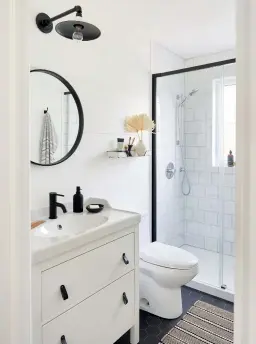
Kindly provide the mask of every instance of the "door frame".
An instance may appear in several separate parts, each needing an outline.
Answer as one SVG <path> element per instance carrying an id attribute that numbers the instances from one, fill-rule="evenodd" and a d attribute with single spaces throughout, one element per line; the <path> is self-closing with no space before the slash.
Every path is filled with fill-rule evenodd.
<path id="1" fill-rule="evenodd" d="M 2 0 L 1 5 L 0 38 L 1 36 L 0 95 L 1 114 L 0 119 L 0 141 L 1 145 L 0 164 L 0 231 L 1 235 L 0 246 L 0 271 L 1 275 L 0 314 L 0 342 L 5 344 L 30 343 L 30 273 L 31 269 L 30 258 L 30 206 L 29 202 L 30 192 L 29 126 L 29 38 L 28 34 L 29 12 L 28 0 Z"/>

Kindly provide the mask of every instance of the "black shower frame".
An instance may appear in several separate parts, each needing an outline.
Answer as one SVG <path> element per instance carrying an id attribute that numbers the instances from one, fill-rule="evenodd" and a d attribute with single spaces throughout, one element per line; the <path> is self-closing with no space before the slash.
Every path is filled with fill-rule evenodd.
<path id="1" fill-rule="evenodd" d="M 152 118 L 155 122 L 156 126 L 152 136 L 152 203 L 151 208 L 152 212 L 151 219 L 151 226 L 152 230 L 151 237 L 152 242 L 157 241 L 157 163 L 156 140 L 157 125 L 156 120 L 156 110 L 157 112 L 156 106 L 157 84 L 157 79 L 163 77 L 190 72 L 211 68 L 231 64 L 236 63 L 236 59 L 234 58 L 211 63 L 205 64 L 187 68 L 170 71 L 168 72 L 152 74 Z"/>

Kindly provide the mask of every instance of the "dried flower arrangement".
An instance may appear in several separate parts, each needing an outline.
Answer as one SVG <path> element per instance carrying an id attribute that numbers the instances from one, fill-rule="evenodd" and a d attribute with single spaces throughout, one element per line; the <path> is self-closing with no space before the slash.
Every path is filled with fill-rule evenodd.
<path id="1" fill-rule="evenodd" d="M 142 132 L 145 131 L 152 132 L 155 128 L 155 124 L 153 120 L 146 114 L 137 114 L 135 115 L 126 117 L 125 122 L 125 130 L 128 132 L 137 132 L 139 137 L 139 140 L 142 140 Z"/>

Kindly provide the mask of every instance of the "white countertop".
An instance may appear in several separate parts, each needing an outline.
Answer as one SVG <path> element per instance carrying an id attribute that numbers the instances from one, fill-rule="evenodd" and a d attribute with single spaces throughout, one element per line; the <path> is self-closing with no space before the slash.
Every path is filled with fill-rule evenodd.
<path id="1" fill-rule="evenodd" d="M 42 225 L 32 230 L 31 231 L 31 246 L 32 264 L 36 264 L 52 258 L 76 248 L 85 245 L 90 242 L 98 240 L 106 236 L 132 226 L 138 225 L 141 219 L 140 215 L 136 213 L 114 209 L 105 205 L 105 209 L 98 214 L 89 214 L 86 210 L 81 214 L 68 213 L 60 216 L 55 220 L 48 220 Z M 107 218 L 107 221 L 99 226 L 81 231 L 78 233 L 74 231 L 67 236 L 47 237 L 36 236 L 35 233 L 40 227 L 49 224 L 51 227 L 55 225 L 61 224 L 61 222 L 67 214 L 73 218 L 75 223 L 76 217 L 82 216 L 84 217 L 91 216 L 89 217 L 100 215 Z"/>

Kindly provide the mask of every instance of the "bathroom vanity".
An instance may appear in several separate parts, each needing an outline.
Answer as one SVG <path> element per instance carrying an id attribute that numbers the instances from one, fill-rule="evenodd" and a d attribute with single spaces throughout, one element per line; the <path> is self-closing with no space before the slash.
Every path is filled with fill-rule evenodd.
<path id="1" fill-rule="evenodd" d="M 112 344 L 130 329 L 131 344 L 137 344 L 139 339 L 139 229 L 140 215 L 124 211 L 115 210 L 107 207 L 99 214 L 77 214 L 69 213 L 61 216 L 55 220 L 49 220 L 31 232 L 32 250 L 32 320 L 33 344 Z"/>

